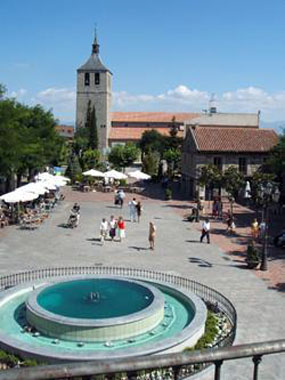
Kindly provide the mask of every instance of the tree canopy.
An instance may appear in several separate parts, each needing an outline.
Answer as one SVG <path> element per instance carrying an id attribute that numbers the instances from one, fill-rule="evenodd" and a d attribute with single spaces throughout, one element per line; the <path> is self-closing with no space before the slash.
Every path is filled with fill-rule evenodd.
<path id="1" fill-rule="evenodd" d="M 59 136 L 55 130 L 56 121 L 51 111 L 46 111 L 40 105 L 32 106 L 23 105 L 19 103 L 14 99 L 5 98 L 2 94 L 0 98 L 0 175 L 6 179 L 6 191 L 10 190 L 10 184 L 13 177 L 17 174 L 19 182 L 23 174 L 31 177 L 35 171 L 37 171 L 48 165 L 57 165 L 63 143 L 63 139 Z M 0 89 L 2 92 L 3 85 Z"/>
<path id="2" fill-rule="evenodd" d="M 127 143 L 126 145 L 117 145 L 112 148 L 110 153 L 109 154 L 108 158 L 110 163 L 114 165 L 114 167 L 120 169 L 120 168 L 124 168 L 129 166 L 137 159 L 139 154 L 139 150 L 135 144 L 131 143 Z"/>

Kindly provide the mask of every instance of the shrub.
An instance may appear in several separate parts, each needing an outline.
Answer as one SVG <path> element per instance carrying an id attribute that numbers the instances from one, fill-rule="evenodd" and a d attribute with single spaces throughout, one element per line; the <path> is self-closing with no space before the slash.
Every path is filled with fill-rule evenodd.
<path id="1" fill-rule="evenodd" d="M 205 326 L 205 331 L 204 335 L 200 338 L 194 347 L 191 347 L 184 349 L 188 351 L 198 350 L 202 350 L 209 347 L 207 346 L 213 342 L 215 338 L 215 337 L 218 333 L 218 320 L 214 313 L 210 311 L 208 311 L 207 316 L 207 318 Z"/>
<path id="2" fill-rule="evenodd" d="M 172 190 L 168 188 L 165 190 L 165 195 L 166 199 L 171 199 L 172 197 Z"/>

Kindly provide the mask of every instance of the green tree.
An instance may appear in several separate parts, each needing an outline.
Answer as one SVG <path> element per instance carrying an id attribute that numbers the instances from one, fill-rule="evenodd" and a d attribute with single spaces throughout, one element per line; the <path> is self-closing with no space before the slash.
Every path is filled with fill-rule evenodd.
<path id="1" fill-rule="evenodd" d="M 168 166 L 168 172 L 170 177 L 172 177 L 174 171 L 178 168 L 178 164 L 180 163 L 181 159 L 181 151 L 178 149 L 172 148 L 170 148 L 164 152 L 163 155 L 163 160 L 164 158 L 167 162 Z"/>
<path id="2" fill-rule="evenodd" d="M 86 122 L 86 127 L 88 131 L 88 147 L 92 149 L 92 150 L 97 149 L 98 149 L 98 139 L 97 122 L 95 106 L 93 105 L 91 109 L 91 101 L 89 100 L 88 104 Z"/>
<path id="3" fill-rule="evenodd" d="M 277 182 L 281 183 L 281 195 L 283 203 L 285 200 L 285 128 L 284 128 L 281 136 L 279 136 L 279 141 L 277 145 L 272 149 L 268 158 L 263 166 L 263 170 L 267 173 L 271 173 L 275 174 Z"/>
<path id="4" fill-rule="evenodd" d="M 216 166 L 212 164 L 207 164 L 209 165 L 202 166 L 200 170 L 200 173 L 198 181 L 200 185 L 205 186 L 212 188 L 216 186 L 219 187 L 221 184 L 222 176 L 222 172 Z"/>
<path id="5" fill-rule="evenodd" d="M 222 178 L 222 180 L 223 188 L 227 191 L 229 200 L 230 201 L 230 205 L 231 215 L 233 212 L 233 206 L 234 202 L 237 197 L 240 190 L 244 188 L 245 184 L 245 178 L 243 174 L 235 167 L 233 166 L 229 166 L 224 172 Z"/>
<path id="6" fill-rule="evenodd" d="M 141 138 L 139 142 L 139 146 L 142 152 L 143 156 L 148 152 L 152 151 L 154 152 L 158 152 L 161 156 L 163 152 L 165 145 L 165 141 L 163 137 L 158 131 L 154 130 L 149 130 L 151 131 L 146 131 L 143 133 Z"/>
<path id="7" fill-rule="evenodd" d="M 86 150 L 85 150 L 82 155 L 82 160 L 83 166 L 82 164 L 82 169 L 85 170 L 93 168 L 97 168 L 98 165 L 100 161 L 100 151 L 96 149 L 92 149 L 90 148 Z"/>
<path id="8" fill-rule="evenodd" d="M 109 162 L 113 164 L 115 168 L 124 168 L 129 166 L 137 159 L 139 154 L 139 150 L 135 144 L 131 143 L 127 143 L 126 145 L 117 145 L 112 148 L 110 153 L 109 154 L 108 158 Z"/>
<path id="9" fill-rule="evenodd" d="M 71 180 L 72 183 L 74 183 L 77 181 L 81 181 L 82 177 L 82 170 L 79 161 L 78 156 L 74 154 L 70 157 L 68 166 L 65 173 Z"/>
<path id="10" fill-rule="evenodd" d="M 11 182 L 17 174 L 18 183 L 20 183 L 22 175 L 28 175 L 29 179 L 37 171 L 48 165 L 57 163 L 61 147 L 63 143 L 63 139 L 59 137 L 55 130 L 56 121 L 50 111 L 45 111 L 42 107 L 38 105 L 31 107 L 21 104 L 12 99 L 2 97 L 0 100 L 0 175 L 6 179 L 6 191 L 11 190 Z"/>
<path id="11" fill-rule="evenodd" d="M 157 176 L 158 174 L 159 169 L 160 155 L 158 152 L 154 151 L 149 151 L 144 155 L 143 159 L 142 164 L 143 173 L 144 172 L 152 176 Z"/>
<path id="12" fill-rule="evenodd" d="M 259 168 L 261 169 L 253 173 L 250 183 L 251 183 L 251 198 L 255 205 L 260 207 L 262 204 L 262 200 L 260 197 L 259 188 L 260 190 L 261 186 L 268 182 L 273 182 L 275 178 L 275 174 L 267 173 L 262 172 L 262 168 Z"/>

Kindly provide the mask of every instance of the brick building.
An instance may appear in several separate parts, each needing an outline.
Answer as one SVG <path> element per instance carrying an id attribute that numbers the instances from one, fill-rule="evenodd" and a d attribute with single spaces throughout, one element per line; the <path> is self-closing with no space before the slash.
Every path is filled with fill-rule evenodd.
<path id="1" fill-rule="evenodd" d="M 230 166 L 234 166 L 248 178 L 261 166 L 267 157 L 269 152 L 278 142 L 278 136 L 274 130 L 259 128 L 258 114 L 218 114 L 212 115 L 208 114 L 203 116 L 199 119 L 193 120 L 186 124 L 186 135 L 183 147 L 182 160 L 182 186 L 183 192 L 190 198 L 194 198 L 196 190 L 200 190 L 200 196 L 205 197 L 205 189 L 199 189 L 198 180 L 202 166 L 209 164 L 213 164 L 223 171 Z"/>

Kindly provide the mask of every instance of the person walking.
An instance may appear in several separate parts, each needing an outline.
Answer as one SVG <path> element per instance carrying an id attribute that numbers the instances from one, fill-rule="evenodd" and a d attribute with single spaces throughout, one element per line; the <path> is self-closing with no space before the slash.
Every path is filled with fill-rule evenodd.
<path id="1" fill-rule="evenodd" d="M 206 236 L 207 240 L 207 243 L 210 244 L 210 223 L 209 218 L 206 218 L 204 222 L 202 224 L 202 233 L 200 238 L 200 242 L 202 243 L 205 236 Z"/>
<path id="2" fill-rule="evenodd" d="M 131 222 L 136 222 L 137 213 L 137 209 L 136 207 L 137 205 L 136 198 L 133 198 L 132 202 L 131 200 L 128 205 L 129 205 L 130 219 Z"/>
<path id="3" fill-rule="evenodd" d="M 117 222 L 114 216 L 113 215 L 110 217 L 109 226 L 109 235 L 111 239 L 111 241 L 113 241 L 116 235 Z"/>
<path id="4" fill-rule="evenodd" d="M 121 189 L 119 189 L 117 193 L 118 203 L 122 209 L 124 203 L 125 195 L 124 191 Z"/>
<path id="5" fill-rule="evenodd" d="M 125 223 L 121 215 L 118 220 L 117 227 L 119 240 L 121 243 L 123 238 L 124 239 L 126 237 L 125 232 Z"/>
<path id="6" fill-rule="evenodd" d="M 140 201 L 139 200 L 136 206 L 136 210 L 137 214 L 138 224 L 140 221 L 140 219 L 143 207 L 142 209 L 142 205 Z"/>
<path id="7" fill-rule="evenodd" d="M 150 250 L 154 250 L 155 244 L 156 228 L 156 227 L 153 222 L 150 222 L 149 225 L 149 238 Z"/>
<path id="8" fill-rule="evenodd" d="M 251 232 L 253 239 L 257 239 L 259 234 L 259 225 L 257 219 L 255 218 L 251 224 Z"/>
<path id="9" fill-rule="evenodd" d="M 100 225 L 100 241 L 101 241 L 103 245 L 104 243 L 104 242 L 107 236 L 108 232 L 108 223 L 106 219 L 104 218 L 103 218 Z"/>

